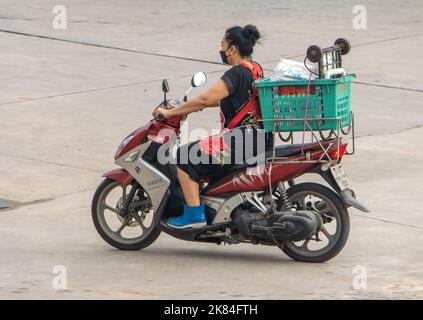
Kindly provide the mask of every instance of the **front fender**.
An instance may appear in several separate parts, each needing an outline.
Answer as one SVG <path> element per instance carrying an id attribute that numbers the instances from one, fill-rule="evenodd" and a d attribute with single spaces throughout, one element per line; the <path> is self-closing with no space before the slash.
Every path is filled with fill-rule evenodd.
<path id="1" fill-rule="evenodd" d="M 107 172 L 102 175 L 102 176 L 107 178 L 113 180 L 120 182 L 122 185 L 126 185 L 130 184 L 133 180 L 134 179 L 125 169 L 119 168 Z"/>

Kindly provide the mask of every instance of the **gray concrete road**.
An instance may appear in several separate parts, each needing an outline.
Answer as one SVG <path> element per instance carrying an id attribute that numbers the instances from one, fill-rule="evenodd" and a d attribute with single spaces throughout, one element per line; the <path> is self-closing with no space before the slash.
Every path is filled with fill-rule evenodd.
<path id="1" fill-rule="evenodd" d="M 360 1 L 367 9 L 367 30 L 355 30 L 352 23 L 354 2 L 348 1 L 233 1 L 110 1 L 98 3 L 91 1 L 61 1 L 68 9 L 68 29 L 55 31 L 52 26 L 52 10 L 59 2 L 42 0 L 21 2 L 2 0 L 0 15 L 0 200 L 12 204 L 12 209 L 0 211 L 0 299 L 134 298 L 139 299 L 183 298 L 312 299 L 423 298 L 423 172 L 420 162 L 423 156 L 423 85 L 422 74 L 423 26 L 421 1 Z M 357 127 L 357 155 L 345 159 L 345 165 L 358 196 L 373 211 L 367 214 L 351 209 L 351 233 L 349 241 L 340 255 L 328 263 L 315 265 L 294 262 L 274 248 L 244 245 L 220 247 L 214 245 L 187 243 L 163 235 L 150 247 L 140 252 L 121 252 L 110 247 L 97 236 L 90 217 L 90 201 L 102 173 L 114 167 L 113 154 L 118 144 L 128 133 L 148 120 L 153 106 L 161 99 L 160 80 L 169 77 L 172 96 L 180 96 L 186 90 L 193 72 L 206 71 L 212 84 L 227 68 L 218 63 L 220 41 L 226 26 L 255 23 L 263 34 L 262 45 L 256 48 L 255 59 L 271 71 L 280 57 L 291 57 L 301 60 L 308 44 L 329 45 L 341 35 L 353 43 L 351 54 L 345 57 L 345 67 L 359 76 L 353 86 L 353 105 Z M 207 110 L 190 116 L 190 126 L 209 129 L 218 126 L 217 110 Z M 67 290 L 56 290 L 52 284 L 55 278 L 53 267 L 65 265 L 67 273 Z M 367 287 L 359 290 L 352 288 L 357 270 L 367 271 Z"/>

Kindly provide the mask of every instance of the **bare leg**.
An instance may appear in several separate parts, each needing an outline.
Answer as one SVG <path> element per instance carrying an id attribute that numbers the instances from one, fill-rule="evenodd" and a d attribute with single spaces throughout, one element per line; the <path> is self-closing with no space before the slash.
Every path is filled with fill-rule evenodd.
<path id="1" fill-rule="evenodd" d="M 191 177 L 185 172 L 179 168 L 177 166 L 177 171 L 178 179 L 180 183 L 186 203 L 189 206 L 199 206 L 200 204 L 199 189 L 199 184 L 191 179 Z"/>

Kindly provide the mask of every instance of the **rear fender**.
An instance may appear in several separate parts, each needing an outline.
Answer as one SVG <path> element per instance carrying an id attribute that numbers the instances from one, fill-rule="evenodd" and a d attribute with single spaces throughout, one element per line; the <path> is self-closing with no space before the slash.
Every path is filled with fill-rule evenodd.
<path id="1" fill-rule="evenodd" d="M 342 191 L 339 194 L 344 203 L 345 203 L 350 206 L 355 207 L 355 208 L 364 212 L 370 212 L 370 210 L 368 209 L 356 199 L 356 197 L 354 191 L 350 189 L 346 189 Z"/>
<path id="2" fill-rule="evenodd" d="M 317 167 L 310 171 L 309 171 L 320 175 L 334 190 L 339 196 L 343 203 L 347 208 L 352 206 L 353 207 L 364 212 L 370 212 L 370 210 L 368 209 L 356 199 L 356 196 L 353 190 L 349 189 L 341 190 L 332 175 L 330 170 L 325 171 L 321 169 L 321 166 L 317 166 Z"/>
<path id="3" fill-rule="evenodd" d="M 125 169 L 119 168 L 107 172 L 102 176 L 112 180 L 120 182 L 122 185 L 126 185 L 130 184 L 133 180 L 133 178 Z"/>

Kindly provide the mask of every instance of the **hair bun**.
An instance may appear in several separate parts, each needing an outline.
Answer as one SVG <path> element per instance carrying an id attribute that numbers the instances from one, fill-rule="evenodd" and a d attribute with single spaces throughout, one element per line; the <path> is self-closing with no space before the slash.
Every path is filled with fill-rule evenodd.
<path id="1" fill-rule="evenodd" d="M 250 25 L 246 25 L 241 31 L 243 36 L 251 41 L 254 46 L 258 39 L 260 39 L 260 34 L 256 26 L 249 24 Z"/>

